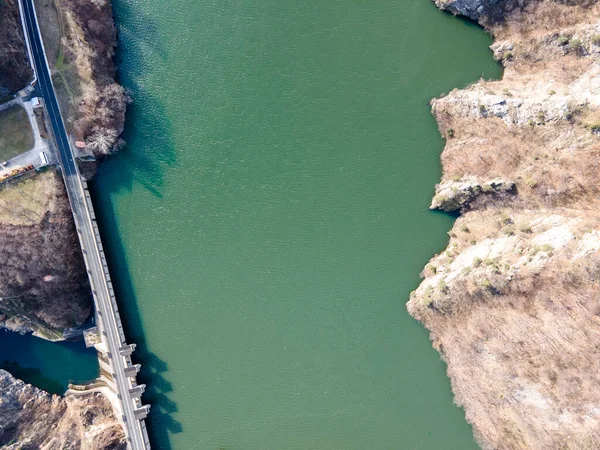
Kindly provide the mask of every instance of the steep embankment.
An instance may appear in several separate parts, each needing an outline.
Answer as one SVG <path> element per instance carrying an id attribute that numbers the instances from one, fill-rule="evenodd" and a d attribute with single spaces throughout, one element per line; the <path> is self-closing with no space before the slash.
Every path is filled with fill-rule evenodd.
<path id="1" fill-rule="evenodd" d="M 51 395 L 14 378 L 6 371 L 0 369 L 0 446 L 4 449 L 11 450 L 34 449 L 76 449 L 99 450 L 123 450 L 127 448 L 123 430 L 114 418 L 110 404 L 101 394 L 93 393 L 77 396 L 69 395 L 62 397 Z"/>
<path id="2" fill-rule="evenodd" d="M 111 2 L 107 0 L 90 1 L 86 0 L 64 0 L 57 2 L 50 0 L 35 0 L 42 33 L 49 62 L 52 67 L 53 78 L 68 130 L 76 139 L 86 142 L 89 150 L 101 157 L 117 150 L 123 144 L 119 137 L 123 131 L 126 108 L 129 99 L 124 90 L 116 81 L 116 67 L 114 61 L 114 55 L 117 42 L 117 33 L 113 19 Z"/>
<path id="3" fill-rule="evenodd" d="M 66 0 L 61 3 L 61 14 L 63 15 L 65 27 L 64 46 L 67 56 L 76 69 L 76 88 L 71 91 L 75 93 L 71 101 L 79 107 L 73 111 L 71 131 L 87 144 L 98 156 L 103 156 L 118 149 L 121 144 L 119 139 L 124 127 L 126 106 L 128 99 L 123 88 L 115 81 L 116 70 L 113 58 L 117 43 L 115 27 L 112 14 L 111 1 Z"/>
<path id="4" fill-rule="evenodd" d="M 502 81 L 481 81 L 432 102 L 432 109 L 447 143 L 442 155 L 443 177 L 431 207 L 462 213 L 452 230 L 448 250 L 434 257 L 422 273 L 424 280 L 408 302 L 409 312 L 430 330 L 433 343 L 447 363 L 457 404 L 462 405 L 483 449 L 588 449 L 600 447 L 600 225 L 598 176 L 600 161 L 600 12 L 596 2 L 439 0 L 437 6 L 481 22 L 495 37 L 494 54 L 506 67 Z"/>
<path id="5" fill-rule="evenodd" d="M 27 53 L 19 15 L 17 0 L 5 0 L 0 3 L 0 99 L 9 95 L 24 87 L 32 79 L 32 72 L 28 64 Z"/>
<path id="6" fill-rule="evenodd" d="M 77 238 L 70 208 L 60 176 L 53 172 L 46 172 L 26 181 L 2 188 L 0 192 L 0 326 L 19 332 L 34 331 L 37 335 L 50 339 L 61 339 L 64 328 L 80 326 L 92 312 L 92 297 Z"/>

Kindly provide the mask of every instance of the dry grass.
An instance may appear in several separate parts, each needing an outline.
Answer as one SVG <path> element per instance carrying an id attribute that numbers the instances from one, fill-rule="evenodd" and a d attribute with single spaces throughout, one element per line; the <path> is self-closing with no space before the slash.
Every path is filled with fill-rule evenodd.
<path id="1" fill-rule="evenodd" d="M 0 112 L 0 162 L 5 161 L 31 149 L 34 143 L 34 139 L 33 134 L 27 113 L 21 106 L 16 105 Z"/>
<path id="2" fill-rule="evenodd" d="M 40 223 L 47 212 L 52 209 L 51 203 L 53 198 L 55 198 L 57 193 L 57 183 L 54 175 L 50 172 L 44 172 L 31 179 L 25 180 L 21 182 L 9 185 L 0 190 L 0 227 L 2 224 L 15 225 L 34 225 Z"/>
<path id="3" fill-rule="evenodd" d="M 0 411 L 0 420 L 4 426 L 0 429 L 0 440 L 4 448 L 17 449 L 52 449 L 125 450 L 127 446 L 123 428 L 115 417 L 110 403 L 105 396 L 99 393 L 92 393 L 75 395 L 71 394 L 65 397 L 53 396 L 21 381 L 16 380 L 5 371 L 0 371 L 0 389 L 5 400 Z"/>
<path id="4" fill-rule="evenodd" d="M 526 6 L 522 8 L 515 8 L 503 23 L 491 26 L 491 30 L 498 39 L 503 39 L 508 36 L 523 39 L 528 39 L 550 31 L 563 30 L 581 24 L 589 23 L 594 18 L 598 17 L 600 9 L 596 1 L 592 0 L 577 0 L 566 2 L 549 0 L 535 1 L 528 0 L 522 3 Z"/>
<path id="5" fill-rule="evenodd" d="M 491 251 L 503 238 L 505 243 L 497 257 L 477 259 L 452 282 L 435 282 L 433 290 L 420 288 L 409 304 L 409 311 L 430 329 L 432 341 L 447 362 L 457 403 L 463 406 L 483 448 L 506 449 L 592 449 L 600 439 L 600 412 L 596 406 L 600 401 L 600 251 L 590 248 L 586 256 L 580 252 L 585 239 L 600 228 L 600 216 L 597 202 L 587 211 L 572 209 L 526 210 L 519 208 L 489 208 L 468 213 L 456 222 L 448 250 L 432 260 L 424 272 L 426 280 L 451 274 L 453 263 L 475 246 L 487 245 Z M 575 237 L 564 246 L 535 245 L 536 238 L 546 231 L 566 225 Z M 600 233 L 596 242 L 600 244 Z"/>

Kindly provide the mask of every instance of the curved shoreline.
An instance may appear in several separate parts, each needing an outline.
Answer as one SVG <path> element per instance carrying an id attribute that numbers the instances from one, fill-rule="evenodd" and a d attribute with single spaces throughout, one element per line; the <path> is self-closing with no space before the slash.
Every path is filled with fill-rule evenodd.
<path id="1" fill-rule="evenodd" d="M 598 138 L 600 107 L 598 62 L 600 55 L 600 15 L 595 2 L 576 2 L 570 6 L 551 1 L 507 2 L 456 0 L 437 0 L 437 6 L 479 22 L 496 38 L 491 50 L 506 69 L 501 81 L 481 81 L 432 101 L 432 110 L 447 144 L 442 155 L 443 175 L 431 207 L 461 213 L 450 234 L 450 243 L 445 252 L 434 257 L 422 272 L 423 281 L 408 303 L 408 311 L 429 329 L 433 344 L 446 362 L 457 404 L 463 406 L 477 440 L 483 449 L 544 448 L 592 448 L 598 442 L 600 419 L 593 407 L 600 398 L 598 379 L 598 347 L 597 294 L 600 290 L 597 261 L 600 257 L 600 223 L 597 211 Z"/>

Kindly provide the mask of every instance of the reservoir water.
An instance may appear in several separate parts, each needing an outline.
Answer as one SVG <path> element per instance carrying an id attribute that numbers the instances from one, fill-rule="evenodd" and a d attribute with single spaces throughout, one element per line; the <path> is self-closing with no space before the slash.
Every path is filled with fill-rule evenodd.
<path id="1" fill-rule="evenodd" d="M 427 103 L 431 98 L 479 78 L 500 76 L 489 50 L 490 39 L 474 25 L 439 12 L 429 0 L 308 0 L 301 2 L 285 0 L 113 0 L 120 34 L 120 79 L 134 96 L 126 132 L 127 148 L 101 166 L 93 191 L 113 278 L 130 342 L 138 342 L 137 361 L 143 364 L 141 379 L 149 385 L 146 401 L 153 404 L 149 422 L 154 448 L 183 450 L 224 449 L 477 449 L 462 410 L 454 405 L 444 365 L 430 345 L 426 331 L 406 314 L 405 301 L 419 282 L 419 272 L 430 257 L 444 248 L 452 218 L 427 211 L 440 172 L 439 155 L 443 145 Z"/>
<path id="2" fill-rule="evenodd" d="M 43 389 L 54 394 L 64 394 L 70 381 L 83 383 L 96 378 L 99 374 L 99 367 L 96 352 L 92 349 L 87 349 L 82 341 L 52 343 L 30 335 L 21 335 L 0 329 L 0 369 L 5 369 L 21 380 Z"/>

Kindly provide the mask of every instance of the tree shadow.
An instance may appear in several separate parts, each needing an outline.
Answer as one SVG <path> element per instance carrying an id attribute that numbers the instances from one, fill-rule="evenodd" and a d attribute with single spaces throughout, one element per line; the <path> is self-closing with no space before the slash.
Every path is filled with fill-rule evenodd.
<path id="1" fill-rule="evenodd" d="M 172 125 L 163 102 L 147 88 L 147 77 L 155 70 L 154 59 L 163 62 L 167 60 L 167 51 L 162 42 L 159 31 L 153 20 L 141 8 L 137 8 L 128 2 L 116 1 L 112 7 L 118 30 L 119 44 L 116 55 L 118 63 L 117 75 L 119 83 L 125 87 L 133 101 L 128 107 L 123 138 L 128 145 L 118 153 L 117 157 L 109 158 L 102 163 L 99 171 L 110 174 L 110 191 L 131 190 L 135 184 L 139 184 L 157 197 L 161 197 L 161 188 L 163 184 L 165 168 L 176 166 L 176 154 L 173 140 Z"/>
<path id="2" fill-rule="evenodd" d="M 124 1 L 114 1 L 113 8 L 119 34 L 119 47 L 117 53 L 119 81 L 128 91 L 134 102 L 128 107 L 123 137 L 128 145 L 115 156 L 109 158 L 100 165 L 97 177 L 89 184 L 97 214 L 97 220 L 101 233 L 110 244 L 104 247 L 128 343 L 136 343 L 136 349 L 132 356 L 133 362 L 142 364 L 137 383 L 147 384 L 142 400 L 152 406 L 147 421 L 149 437 L 154 447 L 167 450 L 171 450 L 170 434 L 182 432 L 182 425 L 171 416 L 178 410 L 176 403 L 169 398 L 174 386 L 163 376 L 168 370 L 168 364 L 149 350 L 143 329 L 140 313 L 115 212 L 111 194 L 132 190 L 135 185 L 140 185 L 157 197 L 161 197 L 165 170 L 176 165 L 176 158 L 171 121 L 168 117 L 165 105 L 158 96 L 152 94 L 146 86 L 147 75 L 152 71 L 151 60 L 165 61 L 167 54 L 156 25 L 141 8 Z"/>
<path id="3" fill-rule="evenodd" d="M 165 168 L 175 166 L 175 152 L 171 129 L 171 121 L 167 118 L 165 109 L 159 100 L 146 93 L 140 93 L 129 107 L 126 117 L 126 127 L 123 137 L 128 144 L 118 154 L 102 162 L 98 170 L 100 176 L 104 179 L 102 184 L 111 192 L 131 191 L 134 185 L 138 184 L 157 197 L 162 197 L 161 189 L 164 183 Z"/>

